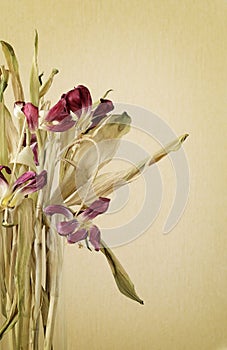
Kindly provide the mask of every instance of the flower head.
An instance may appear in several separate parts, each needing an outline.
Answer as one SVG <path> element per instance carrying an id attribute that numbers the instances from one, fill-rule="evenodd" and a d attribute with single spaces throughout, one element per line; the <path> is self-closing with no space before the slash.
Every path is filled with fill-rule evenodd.
<path id="1" fill-rule="evenodd" d="M 82 85 L 78 85 L 77 87 L 72 90 L 71 90 L 62 96 L 66 101 L 67 106 L 71 112 L 72 111 L 79 118 L 81 117 L 82 113 L 87 113 L 91 107 L 92 105 L 92 99 L 89 91 L 88 88 Z"/>
<path id="2" fill-rule="evenodd" d="M 31 194 L 40 190 L 46 185 L 47 181 L 47 173 L 44 169 L 39 175 L 32 171 L 27 171 L 16 180 L 13 185 L 9 185 L 9 184 L 2 172 L 3 168 L 10 175 L 11 171 L 8 167 L 4 166 L 0 166 L 0 200 L 1 198 L 0 206 L 4 208 L 5 207 L 13 207 L 21 203 L 21 202 L 25 196 Z"/>
<path id="3" fill-rule="evenodd" d="M 31 103 L 26 103 L 22 106 L 21 110 L 24 114 L 26 118 L 28 126 L 30 130 L 30 131 L 34 132 L 38 127 L 38 116 L 39 118 L 38 111 L 38 107 L 35 106 Z"/>
<path id="4" fill-rule="evenodd" d="M 68 130 L 74 126 L 75 125 L 75 121 L 73 121 L 71 114 L 70 116 L 70 111 L 68 107 L 67 106 L 66 100 L 65 98 L 61 98 L 49 111 L 45 119 L 46 125 L 47 130 L 55 132 L 62 132 Z"/>
<path id="5" fill-rule="evenodd" d="M 73 215 L 71 211 L 67 208 L 61 205 L 51 205 L 45 208 L 44 211 L 47 215 L 61 214 L 72 220 L 66 221 L 61 221 L 57 223 L 56 227 L 59 234 L 67 238 L 68 243 L 76 243 L 82 240 L 87 240 L 88 237 L 90 242 L 97 252 L 100 248 L 100 231 L 98 227 L 92 223 L 92 219 L 99 215 L 104 213 L 108 208 L 110 199 L 101 197 L 99 199 L 94 201 L 90 206 L 79 214 L 76 218 L 72 219 Z"/>

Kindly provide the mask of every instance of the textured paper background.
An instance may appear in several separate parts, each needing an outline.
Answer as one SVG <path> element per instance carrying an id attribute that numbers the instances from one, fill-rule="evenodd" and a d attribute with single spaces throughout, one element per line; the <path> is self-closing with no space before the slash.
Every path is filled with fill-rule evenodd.
<path id="1" fill-rule="evenodd" d="M 86 250 L 80 250 L 73 246 L 66 249 L 63 282 L 63 299 L 60 305 L 56 336 L 56 350 L 69 349 L 114 350 L 118 349 L 143 350 L 227 350 L 227 261 L 226 208 L 226 109 L 227 53 L 226 30 L 227 1 L 223 0 L 181 0 L 121 1 L 117 0 L 77 1 L 10 1 L 1 1 L 0 37 L 13 45 L 19 58 L 23 81 L 27 84 L 31 62 L 34 31 L 37 27 L 40 37 L 40 68 L 48 73 L 53 66 L 61 70 L 49 95 L 54 103 L 62 93 L 80 82 L 90 87 L 95 99 L 99 97 L 109 88 L 113 88 L 114 92 L 111 97 L 116 101 L 139 105 L 157 114 L 173 127 L 178 135 L 186 131 L 191 135 L 185 145 L 191 176 L 189 201 L 184 216 L 169 236 L 162 235 L 162 228 L 168 214 L 174 193 L 174 174 L 168 159 L 160 164 L 164 187 L 164 199 L 159 216 L 149 231 L 136 241 L 115 250 L 134 282 L 139 294 L 145 301 L 145 306 L 138 305 L 120 295 L 117 291 L 108 267 L 101 254 L 91 254 Z M 2 349 L 8 349 L 7 345 L 2 345 Z M 133 210 L 133 203 L 128 210 Z"/>

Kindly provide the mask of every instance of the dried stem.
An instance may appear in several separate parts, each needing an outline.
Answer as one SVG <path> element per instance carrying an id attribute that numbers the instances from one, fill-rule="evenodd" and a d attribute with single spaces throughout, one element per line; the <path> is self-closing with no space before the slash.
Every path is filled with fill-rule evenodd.
<path id="1" fill-rule="evenodd" d="M 59 285 L 61 268 L 62 256 L 61 258 L 62 253 L 62 249 L 61 242 L 59 242 L 59 237 L 56 236 L 56 232 L 50 232 L 49 237 L 49 249 L 47 261 L 47 283 L 49 286 L 49 293 L 50 297 L 49 304 L 49 308 L 47 320 L 46 332 L 44 346 L 44 350 L 51 350 L 53 341 L 54 329 L 56 316 L 56 312 L 59 294 Z"/>

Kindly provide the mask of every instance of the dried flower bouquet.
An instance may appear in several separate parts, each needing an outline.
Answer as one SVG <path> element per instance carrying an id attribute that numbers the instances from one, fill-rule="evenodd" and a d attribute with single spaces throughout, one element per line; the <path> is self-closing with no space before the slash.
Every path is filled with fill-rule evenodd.
<path id="1" fill-rule="evenodd" d="M 129 132 L 131 119 L 127 113 L 113 114 L 114 105 L 107 97 L 108 92 L 97 102 L 93 103 L 90 92 L 85 86 L 79 85 L 61 96 L 58 102 L 51 107 L 50 102 L 45 97 L 58 71 L 54 69 L 44 83 L 38 69 L 37 57 L 38 53 L 38 36 L 36 32 L 35 47 L 30 80 L 30 97 L 29 102 L 25 99 L 19 73 L 18 62 L 13 49 L 7 42 L 1 41 L 7 65 L 0 68 L 0 211 L 2 225 L 0 225 L 0 265 L 1 311 L 4 321 L 0 330 L 0 339 L 10 330 L 11 349 L 52 349 L 54 327 L 59 289 L 59 278 L 62 261 L 62 251 L 65 241 L 69 244 L 83 243 L 89 250 L 101 251 L 107 259 L 120 292 L 143 305 L 143 302 L 136 293 L 130 278 L 113 253 L 102 240 L 99 228 L 94 224 L 94 219 L 107 211 L 110 201 L 108 197 L 114 190 L 138 177 L 145 169 L 161 159 L 170 152 L 178 150 L 182 143 L 187 138 L 186 134 L 174 141 L 159 152 L 127 170 L 100 173 L 101 169 L 113 158 L 122 136 Z M 14 95 L 14 109 L 12 116 L 4 101 L 4 94 L 10 77 Z"/>

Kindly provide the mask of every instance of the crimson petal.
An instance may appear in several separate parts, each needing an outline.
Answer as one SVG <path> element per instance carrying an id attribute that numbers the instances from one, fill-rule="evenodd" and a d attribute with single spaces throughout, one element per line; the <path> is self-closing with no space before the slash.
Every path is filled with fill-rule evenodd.
<path id="1" fill-rule="evenodd" d="M 25 103 L 25 104 L 21 109 L 25 116 L 27 121 L 28 126 L 31 131 L 35 131 L 38 127 L 38 107 L 35 106 L 31 103 Z"/>
<path id="2" fill-rule="evenodd" d="M 63 120 L 65 118 L 69 116 L 69 111 L 67 107 L 66 100 L 63 98 L 61 98 L 49 111 L 45 119 L 48 122 L 59 121 L 59 122 Z"/>
<path id="3" fill-rule="evenodd" d="M 79 119 L 81 115 L 84 111 L 86 113 L 91 106 L 92 105 L 92 101 L 91 96 L 89 91 L 85 86 L 81 85 L 80 85 L 75 88 L 64 95 L 62 97 L 66 99 L 67 105 L 70 110 L 77 115 Z"/>

